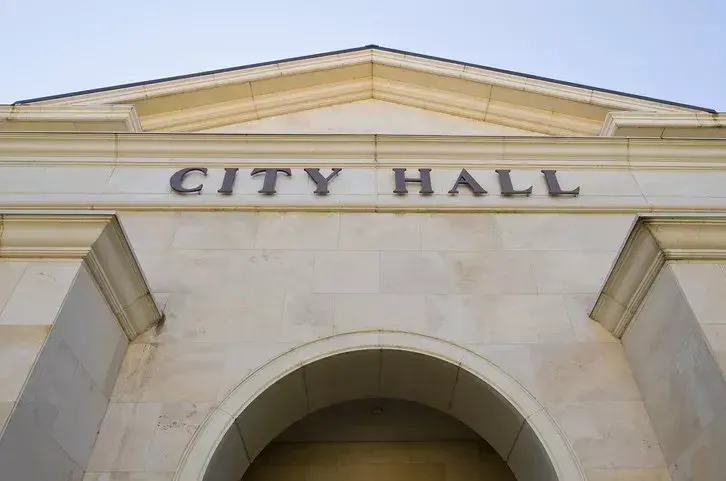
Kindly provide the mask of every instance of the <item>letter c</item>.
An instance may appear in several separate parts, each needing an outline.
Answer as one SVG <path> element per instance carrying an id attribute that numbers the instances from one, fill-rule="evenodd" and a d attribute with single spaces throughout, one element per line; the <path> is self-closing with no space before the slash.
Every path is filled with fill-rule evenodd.
<path id="1" fill-rule="evenodd" d="M 178 171 L 173 174 L 170 179 L 170 186 L 173 191 L 180 193 L 184 193 L 201 192 L 203 184 L 199 184 L 198 186 L 189 188 L 183 187 L 183 183 L 187 175 L 192 172 L 201 172 L 206 178 L 207 174 L 207 168 L 203 167 L 188 167 L 190 168 L 185 168 Z"/>

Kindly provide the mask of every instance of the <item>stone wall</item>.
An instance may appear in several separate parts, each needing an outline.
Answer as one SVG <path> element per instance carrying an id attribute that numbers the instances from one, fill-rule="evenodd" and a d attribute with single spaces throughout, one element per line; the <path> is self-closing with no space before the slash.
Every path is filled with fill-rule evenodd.
<path id="1" fill-rule="evenodd" d="M 126 480 L 125 473 L 146 472 L 146 480 L 170 480 L 190 439 L 205 417 L 245 376 L 271 358 L 316 338 L 365 329 L 400 330 L 429 335 L 456 343 L 494 362 L 528 389 L 559 422 L 591 481 L 637 478 L 644 481 L 667 480 L 666 465 L 621 344 L 586 316 L 633 219 L 630 215 L 367 214 L 158 212 L 121 214 L 122 222 L 153 290 L 165 310 L 167 322 L 131 343 L 89 464 L 88 480 Z"/>
<path id="2" fill-rule="evenodd" d="M 721 327 L 724 322 L 726 275 L 721 264 L 678 262 L 664 267 L 623 339 L 623 343 L 642 393 L 671 474 L 673 481 L 707 481 L 721 478 L 726 469 L 723 455 L 726 451 L 726 388 L 719 350 L 722 345 Z"/>
<path id="3" fill-rule="evenodd" d="M 69 288 L 78 269 L 79 262 L 9 261 L 5 260 L 0 263 L 0 437 L 2 437 L 3 428 L 19 397 Z"/>
<path id="4" fill-rule="evenodd" d="M 31 263 L 0 316 L 30 324 L 46 320 L 45 329 L 50 331 L 39 353 L 0 439 L 0 463 L 3 481 L 34 481 L 81 480 L 96 439 L 127 345 L 127 339 L 87 270 L 76 262 L 62 263 Z M 24 307 L 18 308 L 14 302 L 16 296 L 24 296 Z M 32 275 L 32 288 L 27 289 L 22 281 Z M 0 354 L 4 356 L 12 350 L 1 349 Z"/>

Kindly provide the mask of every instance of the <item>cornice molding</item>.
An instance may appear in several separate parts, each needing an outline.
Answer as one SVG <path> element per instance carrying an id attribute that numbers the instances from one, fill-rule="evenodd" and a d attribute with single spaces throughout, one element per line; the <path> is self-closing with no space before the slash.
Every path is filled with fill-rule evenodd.
<path id="1" fill-rule="evenodd" d="M 72 124 L 79 130 L 86 131 L 142 132 L 142 127 L 133 105 L 65 106 L 41 105 L 0 105 L 0 131 L 9 130 L 53 131 L 59 129 L 54 126 L 60 124 L 64 126 Z"/>
<path id="2" fill-rule="evenodd" d="M 161 320 L 162 316 L 151 294 L 146 281 L 116 215 L 110 212 L 72 211 L 22 211 L 2 210 L 0 214 L 0 258 L 29 259 L 81 259 L 88 268 L 125 334 L 131 340 Z"/>
<path id="3" fill-rule="evenodd" d="M 220 102 L 199 107 L 145 116 L 141 122 L 145 131 L 172 132 L 191 132 L 274 116 L 357 101 L 371 98 L 371 78 L 366 78 L 252 97 L 247 97 L 225 102 Z"/>
<path id="4" fill-rule="evenodd" d="M 70 109 L 97 108 L 107 105 L 136 105 L 139 114 L 135 122 L 130 121 L 127 130 L 140 131 L 139 120 L 145 131 L 164 132 L 190 132 L 367 99 L 378 99 L 452 115 L 528 130 L 538 134 L 561 136 L 587 136 L 604 135 L 602 123 L 608 111 L 632 110 L 668 114 L 696 114 L 697 109 L 515 74 L 385 50 L 367 49 L 222 72 L 118 88 L 38 101 L 21 107 Z M 86 120 L 80 112 L 76 117 L 81 129 L 93 130 L 92 114 Z"/>
<path id="5" fill-rule="evenodd" d="M 639 204 L 619 204 L 615 205 L 581 204 L 577 205 L 532 203 L 528 204 L 468 205 L 426 204 L 404 204 L 380 203 L 373 201 L 369 203 L 342 203 L 322 204 L 314 202 L 306 203 L 280 203 L 276 204 L 216 202 L 198 203 L 135 200 L 131 201 L 104 202 L 93 199 L 64 203 L 55 201 L 43 202 L 24 202 L 0 203 L 0 209 L 7 212 L 40 209 L 49 212 L 61 212 L 70 210 L 87 209 L 94 211 L 141 212 L 145 211 L 162 212 L 220 212 L 225 211 L 258 212 L 361 213 L 407 213 L 512 214 L 639 214 L 647 213 L 660 214 L 701 214 L 718 215 L 724 212 L 724 205 L 701 206 L 687 205 L 676 207 L 671 205 Z"/>
<path id="6" fill-rule="evenodd" d="M 232 124 L 369 99 L 376 99 L 445 114 L 527 130 L 546 135 L 575 136 L 597 135 L 601 127 L 601 121 L 583 118 L 481 97 L 391 80 L 374 76 L 267 94 L 240 98 L 233 100 L 145 116 L 141 120 L 144 130 L 163 132 L 193 132 Z"/>
<path id="7" fill-rule="evenodd" d="M 321 71 L 341 67 L 368 63 L 392 66 L 410 70 L 463 79 L 544 95 L 574 100 L 619 110 L 640 110 L 664 112 L 680 112 L 694 110 L 685 107 L 589 89 L 584 87 L 569 85 L 467 65 L 372 48 L 367 49 L 270 64 L 225 72 L 115 89 L 47 100 L 36 102 L 45 105 L 84 105 L 118 103 L 129 103 L 148 98 L 187 92 L 226 85 L 249 82 L 282 76 Z"/>
<path id="8" fill-rule="evenodd" d="M 722 212 L 707 214 L 682 214 L 678 215 L 658 214 L 639 214 L 634 223 L 610 271 L 598 298 L 590 314 L 593 319 L 599 322 L 615 336 L 619 338 L 624 334 L 651 288 L 662 267 L 669 261 L 726 261 L 726 213 Z"/>
<path id="9" fill-rule="evenodd" d="M 704 136 L 721 137 L 726 136 L 726 114 L 713 114 L 705 112 L 675 112 L 669 113 L 657 112 L 609 112 L 606 117 L 599 134 L 603 137 L 628 136 L 635 134 L 639 131 L 659 131 L 657 137 L 668 136 L 670 132 L 677 131 L 683 135 L 683 131 L 691 131 L 695 137 Z"/>
<path id="10" fill-rule="evenodd" d="M 273 135 L 191 133 L 187 134 L 143 133 L 134 134 L 116 133 L 0 132 L 0 165 L 69 166 L 73 165 L 184 166 L 191 161 L 204 166 L 275 164 L 303 165 L 312 161 L 321 166 L 330 165 L 370 167 L 428 164 L 439 167 L 454 166 L 488 168 L 492 167 L 539 168 L 544 165 L 554 168 L 597 169 L 648 169 L 671 170 L 726 169 L 726 140 L 695 138 L 683 139 L 583 137 L 573 138 L 543 137 L 503 137 L 376 135 Z"/>

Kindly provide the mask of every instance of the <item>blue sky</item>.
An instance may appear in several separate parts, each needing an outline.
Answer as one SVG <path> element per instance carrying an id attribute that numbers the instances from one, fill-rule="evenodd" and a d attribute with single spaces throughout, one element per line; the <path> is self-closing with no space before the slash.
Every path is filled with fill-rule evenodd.
<path id="1" fill-rule="evenodd" d="M 119 2 L 100 1 L 0 0 L 3 39 L 0 44 L 0 103 L 60 93 L 373 44 L 496 67 L 726 111 L 726 0 L 543 0 L 351 1 L 309 0 L 249 1 L 127 0 Z"/>

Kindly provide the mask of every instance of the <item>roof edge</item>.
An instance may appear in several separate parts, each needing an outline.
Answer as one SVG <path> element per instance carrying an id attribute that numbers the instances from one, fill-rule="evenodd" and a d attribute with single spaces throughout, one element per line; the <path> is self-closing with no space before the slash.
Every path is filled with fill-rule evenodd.
<path id="1" fill-rule="evenodd" d="M 52 100 L 121 89 L 204 76 L 277 64 L 356 52 L 368 50 L 376 50 L 429 60 L 443 62 L 510 75 L 572 87 L 586 89 L 604 93 L 623 96 L 640 100 L 653 102 L 715 114 L 719 112 L 714 109 L 624 92 L 616 90 L 597 87 L 498 68 L 403 50 L 371 44 L 364 46 L 268 61 L 174 76 L 91 89 L 15 101 L 12 106 Z"/>

